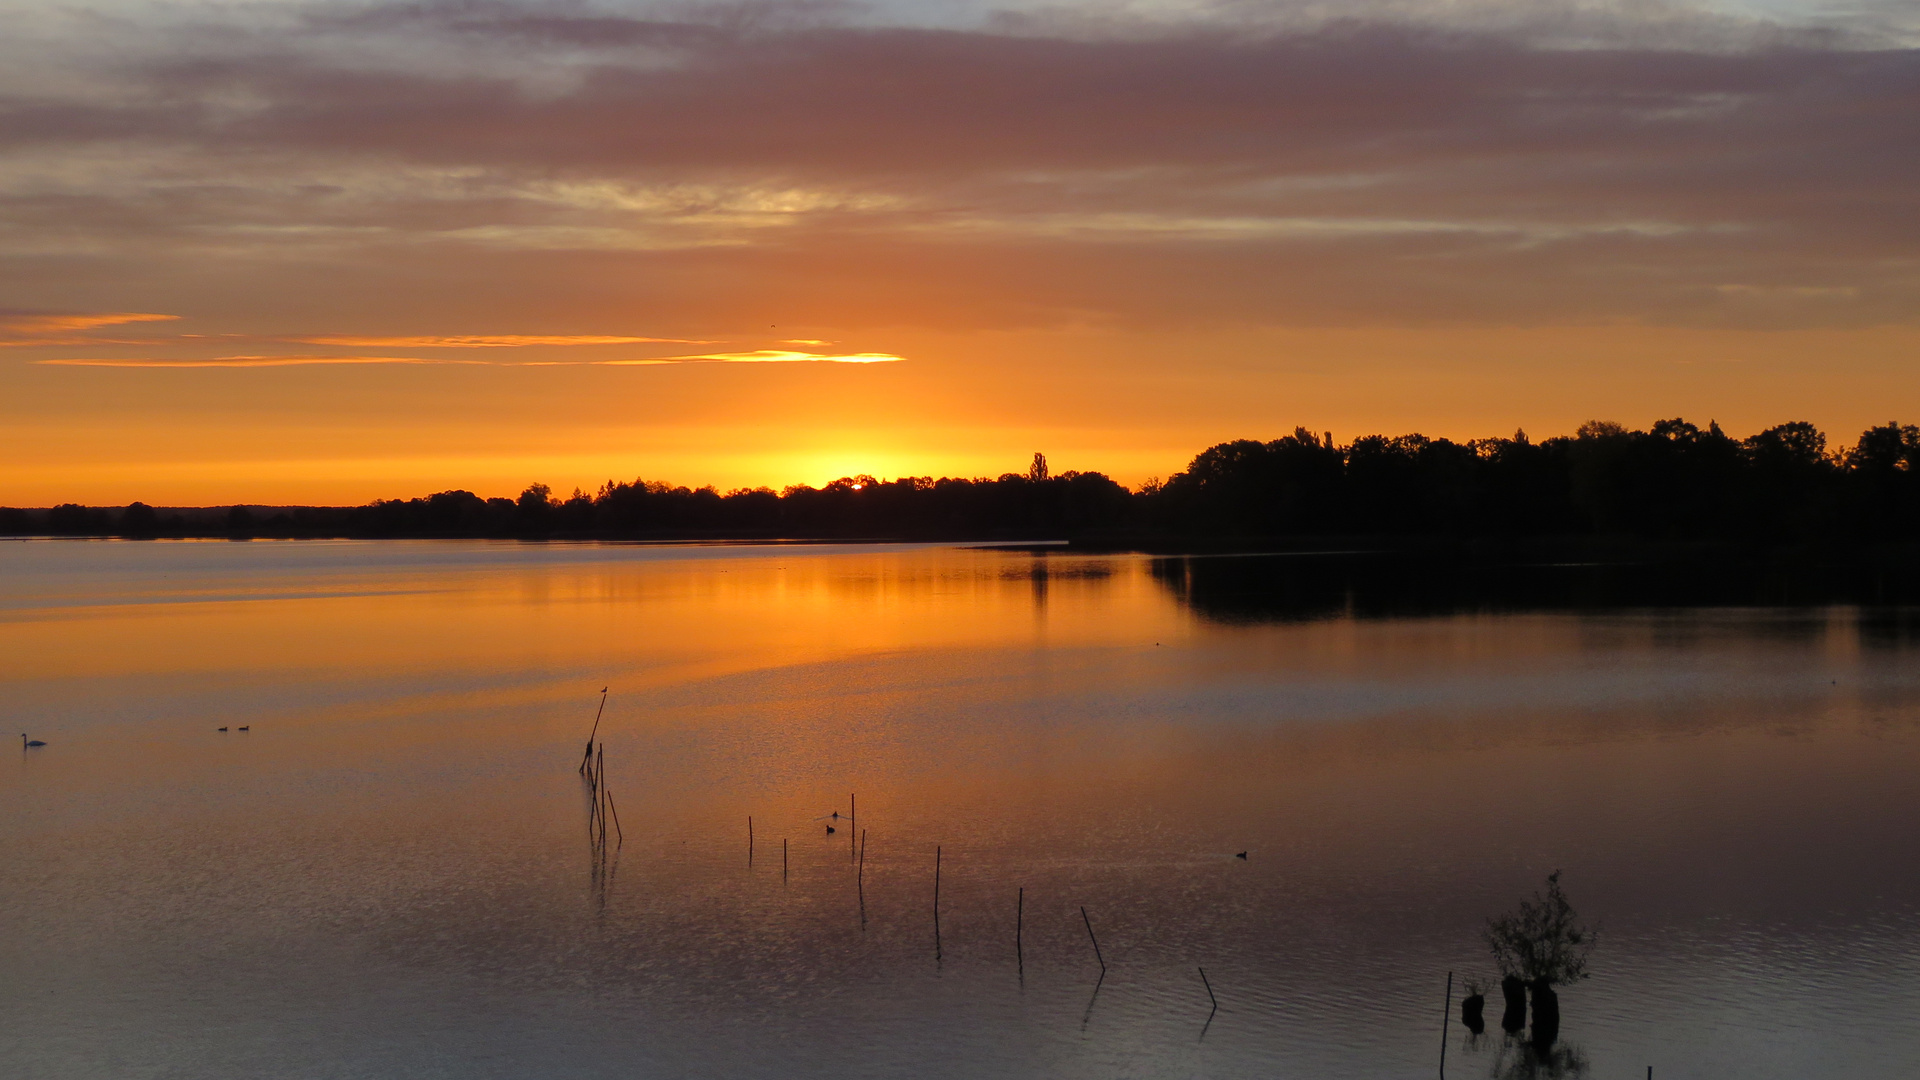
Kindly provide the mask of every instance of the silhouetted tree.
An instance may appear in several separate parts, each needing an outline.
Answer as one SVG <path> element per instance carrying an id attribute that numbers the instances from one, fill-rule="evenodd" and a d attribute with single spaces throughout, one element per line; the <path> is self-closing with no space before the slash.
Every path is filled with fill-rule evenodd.
<path id="1" fill-rule="evenodd" d="M 137 501 L 128 505 L 120 516 L 119 531 L 122 535 L 130 537 L 151 537 L 157 534 L 159 527 L 158 515 L 152 507 Z"/>
<path id="2" fill-rule="evenodd" d="M 1845 467 L 1850 486 L 1851 519 L 1856 528 L 1868 536 L 1885 539 L 1913 539 L 1920 528 L 1920 427 L 1890 423 L 1863 431 L 1855 447 L 1845 455 Z"/>
<path id="3" fill-rule="evenodd" d="M 556 528 L 563 532 L 574 534 L 585 534 L 593 531 L 595 520 L 595 505 L 592 497 L 576 487 L 571 496 L 555 508 Z"/>
<path id="4" fill-rule="evenodd" d="M 1174 520 L 1202 530 L 1239 534 L 1267 534 L 1335 532 L 1345 523 L 1335 514 L 1340 506 L 1345 466 L 1344 453 L 1299 427 L 1292 436 L 1263 443 L 1247 440 L 1220 444 L 1199 454 L 1185 471 L 1169 479 L 1159 498 L 1168 504 Z"/>
<path id="5" fill-rule="evenodd" d="M 436 493 L 427 497 L 422 508 L 427 528 L 438 535 L 465 535 L 486 534 L 489 518 L 487 503 L 476 495 L 463 489 Z"/>
<path id="6" fill-rule="evenodd" d="M 106 535 L 109 531 L 108 517 L 104 510 L 92 509 L 76 503 L 66 503 L 53 507 L 47 514 L 47 532 L 53 535 Z"/>
<path id="7" fill-rule="evenodd" d="M 521 530 L 526 532 L 543 533 L 551 529 L 556 505 L 548 485 L 536 482 L 524 489 L 517 499 L 518 523 Z"/>
<path id="8" fill-rule="evenodd" d="M 1741 445 L 1750 470 L 1743 492 L 1745 503 L 1742 526 L 1754 535 L 1802 539 L 1833 528 L 1840 499 L 1838 485 L 1840 462 L 1826 451 L 1826 436 L 1809 423 L 1802 421 L 1776 425 L 1746 439 Z"/>
<path id="9" fill-rule="evenodd" d="M 1511 914 L 1489 919 L 1483 936 L 1503 976 L 1524 981 L 1533 998 L 1533 1042 L 1542 1047 L 1549 1046 L 1557 1036 L 1559 1021 L 1556 988 L 1588 977 L 1588 961 L 1597 938 L 1595 929 L 1580 922 L 1560 885 L 1560 870 L 1548 875 L 1545 891 L 1521 902 Z"/>
<path id="10" fill-rule="evenodd" d="M 1346 531 L 1396 533 L 1421 532 L 1455 532 L 1473 529 L 1481 501 L 1482 474 L 1486 472 L 1475 448 L 1417 434 L 1392 438 L 1371 436 L 1356 440 L 1346 449 L 1345 495 Z"/>

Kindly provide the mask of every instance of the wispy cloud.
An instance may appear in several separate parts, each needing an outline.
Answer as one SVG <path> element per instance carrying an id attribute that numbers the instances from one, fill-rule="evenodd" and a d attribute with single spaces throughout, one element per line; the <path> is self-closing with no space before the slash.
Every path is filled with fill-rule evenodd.
<path id="1" fill-rule="evenodd" d="M 785 350 L 755 350 L 753 351 L 651 358 L 596 361 L 599 365 L 618 366 L 638 366 L 702 363 L 823 363 L 868 364 L 897 362 L 906 358 L 894 354 L 870 352 L 834 355 Z"/>
<path id="2" fill-rule="evenodd" d="M 39 360 L 33 363 L 50 366 L 133 368 L 239 368 L 320 365 L 488 365 L 486 361 L 432 358 L 371 356 L 280 356 L 257 355 L 194 359 L 132 358 L 66 358 Z"/>
<path id="3" fill-rule="evenodd" d="M 64 358 L 37 360 L 32 363 L 50 366 L 124 368 L 242 368 L 323 365 L 444 365 L 509 367 L 586 366 L 648 366 L 710 363 L 714 364 L 819 363 L 866 364 L 897 362 L 905 358 L 885 353 L 820 354 L 783 350 L 759 350 L 742 352 L 605 360 L 495 360 L 389 356 L 310 356 L 242 355 L 192 359 L 154 358 Z"/>
<path id="4" fill-rule="evenodd" d="M 31 348 L 118 345 L 150 347 L 169 343 L 166 339 L 154 338 L 109 338 L 93 336 L 65 335 L 54 337 L 0 338 L 0 348 Z"/>
<path id="5" fill-rule="evenodd" d="M 177 315 L 151 313 L 90 313 L 72 314 L 8 313 L 0 312 L 0 333 L 24 335 L 68 334 L 103 327 L 137 323 L 171 321 L 179 319 Z"/>
<path id="6" fill-rule="evenodd" d="M 581 335 L 463 335 L 378 337 L 339 335 L 287 338 L 298 343 L 360 348 L 513 348 L 535 346 L 593 346 L 650 343 L 693 344 L 708 343 L 699 339 L 639 336 Z"/>

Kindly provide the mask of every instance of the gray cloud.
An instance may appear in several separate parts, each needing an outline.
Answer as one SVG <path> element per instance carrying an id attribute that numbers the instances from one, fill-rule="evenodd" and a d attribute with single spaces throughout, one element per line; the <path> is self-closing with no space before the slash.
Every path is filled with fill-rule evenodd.
<path id="1" fill-rule="evenodd" d="M 7 82 L 0 98 L 0 223 L 8 237 L 0 280 L 99 296 L 134 266 L 189 262 L 200 285 L 271 297 L 315 280 L 338 305 L 404 277 L 451 284 L 487 275 L 494 293 L 542 297 L 617 269 L 629 279 L 650 326 L 682 335 L 753 322 L 769 296 L 837 322 L 1164 322 L 1638 321 L 1751 325 L 1857 325 L 1914 321 L 1919 306 L 1920 51 L 1872 45 L 1868 36 L 1660 9 L 1642 19 L 1572 8 L 1501 21 L 1493 4 L 1458 29 L 1388 12 L 1375 21 L 1271 17 L 1274 8 L 1220 8 L 1201 20 L 1142 15 L 1101 29 L 1071 11 L 1007 16 L 956 29 L 871 24 L 843 7 L 761 5 L 690 18 L 562 4 L 308 5 L 171 25 L 143 43 L 131 23 L 96 28 L 124 49 L 45 30 L 42 41 L 92 59 L 86 84 Z M 424 286 L 421 305 L 464 311 L 463 302 Z M 364 266 L 358 284 L 329 268 Z"/>

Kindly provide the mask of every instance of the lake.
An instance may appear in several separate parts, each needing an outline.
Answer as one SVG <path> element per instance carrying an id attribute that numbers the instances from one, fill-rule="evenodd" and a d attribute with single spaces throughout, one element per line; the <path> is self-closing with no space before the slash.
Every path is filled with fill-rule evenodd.
<path id="1" fill-rule="evenodd" d="M 0 1055 L 11 1077 L 1410 1077 L 1453 1076 L 1898 1077 L 1920 1060 L 1920 622 L 1907 610 L 1541 603 L 1358 604 L 1326 561 L 1297 556 L 1173 557 L 907 545 L 648 546 L 438 542 L 27 542 L 0 543 L 0 667 L 6 728 L 47 742 L 0 761 Z M 1474 1037 L 1457 1022 L 1462 983 L 1494 975 L 1480 929 L 1558 871 L 1580 914 L 1601 925 L 1591 979 L 1562 989 L 1559 1054 L 1543 1066 L 1498 1031 Z M 604 688 L 604 777 L 618 820 L 600 846 L 580 760 Z"/>

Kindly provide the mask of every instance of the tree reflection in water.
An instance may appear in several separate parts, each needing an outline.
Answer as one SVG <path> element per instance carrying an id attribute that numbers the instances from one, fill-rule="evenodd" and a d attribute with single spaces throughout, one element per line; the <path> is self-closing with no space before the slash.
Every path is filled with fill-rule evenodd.
<path id="1" fill-rule="evenodd" d="M 1509 1035 L 1503 1037 L 1489 1073 L 1494 1080 L 1569 1080 L 1586 1076 L 1588 1071 L 1588 1060 L 1581 1047 L 1561 1042 L 1543 1050 L 1526 1038 Z M 1469 1050 L 1477 1049 L 1488 1037 L 1475 1035 L 1467 1044 Z"/>

